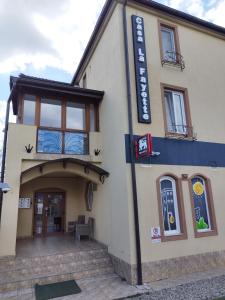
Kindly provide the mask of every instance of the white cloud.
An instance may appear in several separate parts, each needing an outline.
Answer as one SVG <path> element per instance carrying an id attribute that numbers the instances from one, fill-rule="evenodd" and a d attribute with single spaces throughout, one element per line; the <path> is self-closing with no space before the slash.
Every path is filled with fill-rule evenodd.
<path id="1" fill-rule="evenodd" d="M 105 0 L 46 0 L 15 0 L 11 1 L 5 0 L 0 0 L 0 34 L 1 38 L 0 57 L 0 73 L 16 71 L 23 72 L 28 64 L 37 69 L 42 69 L 48 66 L 57 68 L 73 74 L 79 62 L 85 47 L 92 32 L 98 16 L 104 4 Z M 180 10 L 185 11 L 196 16 L 210 21 L 225 27 L 225 23 L 222 12 L 225 11 L 225 0 L 158 0 L 159 2 Z"/>
<path id="2" fill-rule="evenodd" d="M 1 0 L 0 7 L 0 36 L 2 37 L 0 51 L 0 73 L 16 71 L 23 71 L 28 64 L 32 64 L 34 68 L 39 69 L 44 68 L 47 66 L 59 68 L 73 74 L 89 38 L 105 0 L 62 0 L 38 0 L 17 0 L 11 1 L 5 0 Z"/>
<path id="3" fill-rule="evenodd" d="M 218 2 L 216 6 L 213 7 L 205 13 L 205 16 L 208 20 L 221 26 L 224 26 L 225 28 L 225 20 L 224 16 L 225 8 L 225 0 Z"/>

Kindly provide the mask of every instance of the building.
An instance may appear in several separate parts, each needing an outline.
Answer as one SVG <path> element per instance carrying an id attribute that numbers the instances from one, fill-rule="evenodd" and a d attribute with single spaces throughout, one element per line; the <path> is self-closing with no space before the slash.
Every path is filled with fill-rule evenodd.
<path id="1" fill-rule="evenodd" d="M 67 84 L 25 76 L 11 79 L 11 96 L 14 112 L 17 116 L 17 124 L 9 124 L 8 133 L 5 180 L 13 189 L 3 197 L 0 237 L 0 256 L 15 255 L 16 238 L 29 237 L 53 231 L 68 231 L 69 224 L 81 214 L 95 219 L 94 238 L 107 246 L 117 273 L 129 282 L 134 284 L 176 276 L 186 273 L 208 269 L 225 263 L 225 233 L 224 204 L 225 152 L 224 92 L 225 62 L 223 58 L 225 47 L 225 29 L 155 2 L 144 0 L 134 0 L 122 1 L 108 0 L 105 5 L 76 72 L 71 84 Z M 153 156 L 135 158 L 135 140 L 147 133 L 151 133 L 153 144 Z M 58 203 L 62 213 L 57 220 L 40 220 L 39 213 L 52 202 Z M 32 200 L 31 209 L 18 209 L 19 198 Z M 85 191 L 91 186 L 93 193 L 93 205 L 85 202 Z M 46 192 L 51 196 L 48 200 Z"/>

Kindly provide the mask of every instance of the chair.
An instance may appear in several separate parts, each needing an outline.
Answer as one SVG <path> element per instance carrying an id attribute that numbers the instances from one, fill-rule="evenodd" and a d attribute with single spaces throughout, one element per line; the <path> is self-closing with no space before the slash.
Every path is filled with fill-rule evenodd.
<path id="1" fill-rule="evenodd" d="M 88 236 L 90 241 L 90 238 L 93 238 L 94 230 L 94 220 L 93 218 L 89 218 L 87 224 L 81 224 L 77 222 L 75 225 L 75 239 L 79 240 L 80 242 L 80 237 L 83 236 Z"/>
<path id="2" fill-rule="evenodd" d="M 77 223 L 80 224 L 85 224 L 85 215 L 80 215 L 79 214 Z"/>

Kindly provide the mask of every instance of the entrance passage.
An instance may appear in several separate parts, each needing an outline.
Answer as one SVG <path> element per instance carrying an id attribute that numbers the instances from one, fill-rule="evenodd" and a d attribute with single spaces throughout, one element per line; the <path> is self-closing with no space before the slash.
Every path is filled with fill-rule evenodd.
<path id="1" fill-rule="evenodd" d="M 64 193 L 60 192 L 37 192 L 35 196 L 35 200 L 34 223 L 34 234 L 39 236 L 55 234 L 64 232 L 64 228 L 65 204 L 65 197 Z"/>

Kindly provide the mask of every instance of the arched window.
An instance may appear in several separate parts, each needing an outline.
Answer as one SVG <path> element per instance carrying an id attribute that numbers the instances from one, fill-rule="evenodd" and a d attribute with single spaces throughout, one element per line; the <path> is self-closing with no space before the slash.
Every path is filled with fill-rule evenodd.
<path id="1" fill-rule="evenodd" d="M 184 217 L 183 203 L 180 184 L 175 176 L 173 177 L 169 175 L 164 175 L 157 180 L 158 189 L 159 197 L 159 211 L 161 230 L 162 240 L 172 240 L 186 238 L 186 229 Z"/>
<path id="2" fill-rule="evenodd" d="M 190 182 L 192 206 L 193 219 L 194 223 L 195 236 L 197 237 L 204 236 L 209 233 L 216 234 L 216 224 L 213 204 L 212 201 L 212 196 L 210 184 L 209 180 L 200 175 L 196 175 L 191 178 Z"/>

